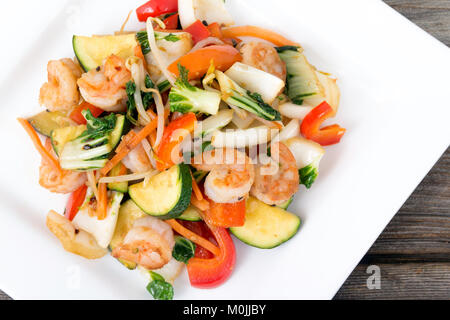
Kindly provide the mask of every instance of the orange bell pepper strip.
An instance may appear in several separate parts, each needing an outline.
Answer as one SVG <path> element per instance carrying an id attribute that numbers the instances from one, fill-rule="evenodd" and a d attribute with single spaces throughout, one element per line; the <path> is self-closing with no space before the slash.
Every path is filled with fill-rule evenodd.
<path id="1" fill-rule="evenodd" d="M 204 212 L 203 216 L 208 225 L 212 225 L 218 227 L 228 228 L 233 227 L 240 227 L 245 224 L 246 204 L 246 199 L 235 203 L 217 203 L 209 199 L 210 204 L 210 208 Z"/>
<path id="2" fill-rule="evenodd" d="M 309 113 L 304 119 L 301 125 L 300 131 L 303 136 L 308 139 L 317 142 L 323 146 L 327 146 L 339 143 L 346 131 L 347 130 L 336 124 L 320 128 L 320 125 L 327 119 L 333 116 L 334 112 L 333 108 L 326 102 L 322 102 Z"/>
<path id="3" fill-rule="evenodd" d="M 178 77 L 179 75 L 178 64 L 180 64 L 189 70 L 188 78 L 189 80 L 198 79 L 204 76 L 207 72 L 211 64 L 212 60 L 217 70 L 224 71 L 228 70 L 234 63 L 242 61 L 242 57 L 237 49 L 228 45 L 212 45 L 187 54 L 174 62 L 167 69 Z"/>
<path id="4" fill-rule="evenodd" d="M 158 147 L 158 149 L 156 153 L 158 161 L 157 162 L 157 169 L 161 171 L 165 170 L 171 167 L 176 163 L 178 159 L 172 159 L 176 156 L 179 156 L 179 146 L 184 139 L 190 134 L 193 133 L 197 124 L 197 119 L 194 113 L 191 112 L 186 114 L 179 118 L 169 123 L 169 125 L 165 128 L 162 140 Z M 176 154 L 175 156 L 174 151 Z"/>
<path id="5" fill-rule="evenodd" d="M 236 26 L 238 27 L 233 27 L 225 29 L 222 29 L 222 33 L 224 38 L 234 38 L 238 37 L 247 36 L 254 37 L 266 40 L 272 43 L 277 46 L 300 46 L 299 44 L 288 39 L 275 32 L 260 27 L 252 26 Z"/>
<path id="6" fill-rule="evenodd" d="M 223 38 L 223 34 L 220 25 L 216 22 L 209 25 L 207 28 L 209 31 L 212 37 L 215 37 L 221 39 Z"/>

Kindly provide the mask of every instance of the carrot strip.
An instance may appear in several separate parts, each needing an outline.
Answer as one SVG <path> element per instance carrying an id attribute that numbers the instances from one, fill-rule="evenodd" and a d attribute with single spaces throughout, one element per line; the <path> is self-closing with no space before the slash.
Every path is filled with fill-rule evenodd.
<path id="1" fill-rule="evenodd" d="M 196 196 L 193 194 L 192 193 L 191 200 L 191 204 L 198 208 L 201 211 L 205 211 L 209 209 L 210 207 L 210 202 L 203 198 L 202 200 L 198 200 Z"/>
<path id="2" fill-rule="evenodd" d="M 202 193 L 196 181 L 193 176 L 192 172 L 191 171 L 192 183 L 192 187 L 195 195 L 197 199 L 197 200 L 202 201 L 204 198 Z"/>
<path id="3" fill-rule="evenodd" d="M 288 39 L 272 31 L 262 28 L 254 26 L 239 26 L 237 27 L 233 27 L 225 29 L 222 29 L 222 33 L 224 38 L 234 38 L 244 36 L 248 36 L 260 38 L 268 41 L 278 46 L 300 46 L 299 44 Z"/>
<path id="4" fill-rule="evenodd" d="M 99 193 L 99 197 L 97 200 L 97 216 L 99 220 L 104 220 L 107 216 L 107 205 L 108 201 L 107 192 L 107 184 L 105 183 L 99 183 L 98 187 Z"/>
<path id="5" fill-rule="evenodd" d="M 215 245 L 206 239 L 202 237 L 181 225 L 180 223 L 173 219 L 171 220 L 166 220 L 167 223 L 178 233 L 187 239 L 206 249 L 212 253 L 216 256 L 220 256 L 220 249 Z"/>
<path id="6" fill-rule="evenodd" d="M 35 130 L 27 120 L 22 118 L 18 118 L 19 123 L 22 125 L 31 139 L 34 145 L 43 158 L 57 170 L 59 174 L 62 174 L 63 172 L 58 160 L 44 147 L 38 135 Z"/>
<path id="7" fill-rule="evenodd" d="M 124 145 L 118 147 L 116 154 L 100 171 L 102 176 L 106 176 L 108 172 L 127 156 L 127 154 L 137 147 L 142 141 L 144 139 L 157 128 L 157 117 L 148 124 L 137 134 L 133 131 L 127 134 L 123 139 Z M 126 137 L 130 135 L 132 139 Z"/>

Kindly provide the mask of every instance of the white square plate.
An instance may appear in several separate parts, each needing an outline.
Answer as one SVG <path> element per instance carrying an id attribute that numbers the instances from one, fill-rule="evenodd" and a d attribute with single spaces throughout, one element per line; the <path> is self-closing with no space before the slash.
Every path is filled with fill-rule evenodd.
<path id="1" fill-rule="evenodd" d="M 176 299 L 331 299 L 383 229 L 448 145 L 450 136 L 449 49 L 403 18 L 380 1 L 340 0 L 284 0 L 276 5 L 270 0 L 228 0 L 227 4 L 239 25 L 256 24 L 277 31 L 302 44 L 311 62 L 319 68 L 337 76 L 342 93 L 342 103 L 336 121 L 348 130 L 340 145 L 329 147 L 321 166 L 321 173 L 314 187 L 308 191 L 302 188 L 290 210 L 298 214 L 303 220 L 302 228 L 294 239 L 277 249 L 265 251 L 245 246 L 236 239 L 237 263 L 231 279 L 225 285 L 213 290 L 201 290 L 190 288 L 186 274 L 176 281 L 175 289 Z M 2 18 L 1 87 L 0 132 L 2 140 L 0 199 L 0 288 L 16 299 L 149 299 L 144 280 L 138 272 L 130 272 L 109 256 L 97 261 L 88 261 L 64 251 L 58 241 L 45 227 L 45 216 L 49 209 L 63 210 L 65 197 L 51 194 L 38 185 L 39 157 L 15 117 L 29 115 L 38 110 L 38 91 L 46 76 L 45 66 L 49 59 L 73 56 L 70 37 L 74 34 L 101 34 L 118 30 L 128 12 L 145 1 L 108 1 L 104 0 L 42 1 L 36 2 L 25 1 L 1 2 Z M 134 17 L 130 26 L 137 25 Z"/>

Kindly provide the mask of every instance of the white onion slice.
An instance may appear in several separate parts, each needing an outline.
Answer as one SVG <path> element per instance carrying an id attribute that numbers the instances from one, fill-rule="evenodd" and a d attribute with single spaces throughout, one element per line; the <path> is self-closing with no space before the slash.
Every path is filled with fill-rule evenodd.
<path id="1" fill-rule="evenodd" d="M 215 131 L 212 136 L 211 141 L 213 147 L 218 148 L 245 148 L 245 147 L 268 143 L 276 133 L 276 131 L 264 126 L 259 126 L 261 127 L 257 127 L 244 130 L 228 130 L 224 132 L 222 131 Z"/>
<path id="2" fill-rule="evenodd" d="M 209 45 L 222 45 L 225 43 L 219 39 L 215 37 L 209 37 L 205 39 L 200 41 L 193 47 L 189 53 L 195 52 L 196 51 Z"/>
<path id="3" fill-rule="evenodd" d="M 182 28 L 185 29 L 190 26 L 194 23 L 196 22 L 193 0 L 178 0 L 178 9 L 180 21 Z"/>
<path id="4" fill-rule="evenodd" d="M 279 112 L 284 116 L 291 119 L 296 119 L 303 120 L 306 116 L 315 107 L 304 105 L 297 105 L 290 102 L 288 102 L 283 104 L 278 107 Z"/>
<path id="5" fill-rule="evenodd" d="M 283 141 L 296 137 L 300 135 L 300 123 L 298 119 L 292 119 L 280 132 L 273 140 L 274 141 Z"/>

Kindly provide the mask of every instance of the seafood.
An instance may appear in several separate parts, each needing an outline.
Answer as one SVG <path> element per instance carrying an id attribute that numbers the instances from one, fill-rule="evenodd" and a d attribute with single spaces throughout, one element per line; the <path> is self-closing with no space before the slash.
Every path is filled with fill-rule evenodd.
<path id="1" fill-rule="evenodd" d="M 246 154 L 235 149 L 216 149 L 204 153 L 194 158 L 193 166 L 198 170 L 206 171 L 210 172 L 206 178 L 204 186 L 206 195 L 215 202 L 220 203 L 235 203 L 247 197 L 255 178 L 254 166 Z"/>
<path id="2" fill-rule="evenodd" d="M 54 193 L 60 193 L 67 194 L 72 192 L 76 190 L 84 184 L 87 180 L 86 173 L 82 172 L 78 172 L 69 170 L 62 170 L 62 174 L 57 171 L 49 162 L 42 158 L 41 165 L 39 171 L 39 184 L 43 187 Z M 56 157 L 56 156 L 51 145 L 50 139 L 46 139 L 45 148 L 50 152 Z"/>
<path id="3" fill-rule="evenodd" d="M 261 164 L 257 166 L 255 177 L 255 182 L 250 193 L 258 199 L 269 205 L 279 205 L 290 199 L 299 189 L 299 175 L 296 160 L 287 146 L 280 142 L 271 144 L 271 156 L 270 161 L 266 164 Z"/>
<path id="4" fill-rule="evenodd" d="M 95 106 L 109 112 L 115 112 L 124 111 L 126 106 L 125 104 L 127 96 L 125 88 L 127 82 L 131 80 L 131 73 L 127 70 L 124 60 L 115 55 L 111 55 L 105 62 L 103 66 L 96 69 L 91 70 L 87 73 L 83 74 L 81 78 L 77 82 L 83 99 Z"/>
<path id="5" fill-rule="evenodd" d="M 277 52 L 271 45 L 261 42 L 253 41 L 255 42 L 249 42 L 244 44 L 240 49 L 243 59 L 243 63 L 254 67 L 261 70 L 269 73 L 279 78 L 284 81 L 286 81 L 286 64 L 282 61 Z"/>
<path id="6" fill-rule="evenodd" d="M 71 59 L 65 58 L 65 59 L 49 61 L 47 66 L 48 76 L 48 82 L 43 85 L 40 90 L 39 103 L 45 106 L 49 111 L 67 110 L 76 105 L 77 105 L 80 99 L 80 95 L 78 90 L 77 81 L 81 76 L 82 72 L 79 66 Z"/>
<path id="7" fill-rule="evenodd" d="M 132 228 L 127 234 L 122 244 L 113 250 L 112 255 L 116 258 L 122 259 L 133 262 L 149 270 L 153 270 L 161 268 L 168 263 L 172 258 L 172 252 L 175 242 L 173 232 L 170 226 L 164 222 L 154 217 L 148 216 L 135 221 Z"/>

